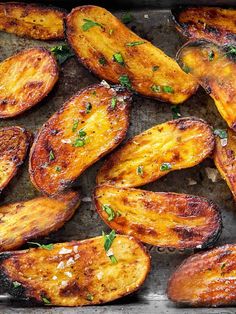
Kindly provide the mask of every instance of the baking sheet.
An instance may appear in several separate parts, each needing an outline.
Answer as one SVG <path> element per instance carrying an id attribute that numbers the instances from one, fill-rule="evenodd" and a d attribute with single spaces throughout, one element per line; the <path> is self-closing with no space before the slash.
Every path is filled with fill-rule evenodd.
<path id="1" fill-rule="evenodd" d="M 235 313 L 236 309 L 231 308 L 215 309 L 205 309 L 177 308 L 175 304 L 168 301 L 165 292 L 168 279 L 173 271 L 191 252 L 178 252 L 171 250 L 161 250 L 155 247 L 149 247 L 152 258 L 152 270 L 142 288 L 133 295 L 107 305 L 82 308 L 26 308 L 19 304 L 11 302 L 7 296 L 1 295 L 0 300 L 0 313 L 119 313 L 142 313 L 147 312 L 156 313 Z M 142 187 L 153 191 L 169 191 L 204 196 L 214 201 L 222 210 L 224 230 L 217 244 L 232 243 L 236 240 L 236 214 L 234 201 L 226 184 L 221 178 L 217 183 L 213 183 L 207 176 L 206 167 L 215 168 L 213 163 L 209 158 L 199 165 L 189 169 L 173 172 L 155 182 Z M 56 111 L 61 107 L 64 102 L 80 89 L 94 83 L 99 83 L 98 79 L 90 73 L 73 57 L 65 62 L 62 66 L 59 81 L 50 95 L 41 103 L 22 115 L 15 119 L 1 120 L 0 126 L 19 125 L 36 132 L 45 121 Z M 91 202 L 91 193 L 95 185 L 95 179 L 97 171 L 103 162 L 104 158 L 88 169 L 79 179 L 76 185 L 80 187 L 83 195 L 83 202 L 72 219 L 60 230 L 41 241 L 47 243 L 73 240 L 80 240 L 102 234 L 102 230 L 107 231 L 109 230 L 97 215 Z M 169 55 L 174 57 L 178 49 L 186 40 L 176 31 L 170 16 L 170 10 L 143 9 L 130 11 L 135 19 L 128 26 L 138 34 L 163 50 Z M 156 124 L 172 119 L 171 105 L 135 95 L 133 99 L 130 127 L 126 139 L 147 129 Z M 205 119 L 214 127 L 225 127 L 225 123 L 219 115 L 212 100 L 203 90 L 199 89 L 193 97 L 180 106 L 182 116 L 195 116 Z M 1 204 L 14 201 L 29 199 L 39 194 L 30 182 L 27 170 L 28 166 L 28 160 L 21 169 L 16 177 L 4 191 L 0 200 Z M 23 49 L 35 46 L 51 47 L 63 43 L 56 41 L 47 43 L 42 41 L 35 41 L 0 32 L 0 61 Z M 197 185 L 189 185 L 189 180 L 197 181 Z M 119 18 L 123 12 L 113 11 Z"/>

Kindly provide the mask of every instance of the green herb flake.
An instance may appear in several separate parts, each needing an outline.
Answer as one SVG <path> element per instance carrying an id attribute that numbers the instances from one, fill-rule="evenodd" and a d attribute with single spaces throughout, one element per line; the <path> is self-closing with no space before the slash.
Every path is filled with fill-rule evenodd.
<path id="1" fill-rule="evenodd" d="M 85 140 L 80 138 L 77 138 L 73 144 L 72 146 L 77 148 L 78 147 L 83 147 L 85 144 Z"/>
<path id="2" fill-rule="evenodd" d="M 220 138 L 221 139 L 227 139 L 227 131 L 222 129 L 215 129 L 214 132 L 214 134 Z"/>
<path id="3" fill-rule="evenodd" d="M 49 161 L 51 161 L 55 160 L 55 156 L 52 150 L 50 150 L 49 155 Z"/>
<path id="4" fill-rule="evenodd" d="M 87 300 L 89 301 L 93 301 L 94 297 L 92 294 L 88 293 L 86 297 Z"/>
<path id="5" fill-rule="evenodd" d="M 90 113 L 92 109 L 92 105 L 89 101 L 86 105 L 85 109 L 87 110 L 85 110 L 86 114 Z"/>
<path id="6" fill-rule="evenodd" d="M 61 45 L 53 47 L 49 50 L 53 53 L 57 60 L 59 64 L 60 64 L 64 63 L 67 59 L 73 56 L 74 56 L 74 54 L 71 50 L 67 45 Z"/>
<path id="7" fill-rule="evenodd" d="M 151 88 L 152 91 L 156 93 L 157 91 L 158 93 L 161 92 L 161 87 L 156 85 L 152 85 Z"/>
<path id="8" fill-rule="evenodd" d="M 55 172 L 61 172 L 61 170 L 62 170 L 60 166 L 56 166 L 55 170 L 57 171 Z"/>
<path id="9" fill-rule="evenodd" d="M 227 263 L 223 263 L 221 266 L 221 270 L 223 270 L 225 268 L 226 264 Z"/>
<path id="10" fill-rule="evenodd" d="M 208 59 L 209 61 L 213 61 L 215 54 L 213 50 L 211 50 L 208 54 Z"/>
<path id="11" fill-rule="evenodd" d="M 88 19 L 83 19 L 84 23 L 85 22 L 82 26 L 82 30 L 84 31 L 88 31 L 89 29 L 93 27 L 98 26 L 103 28 L 103 26 L 101 24 Z"/>
<path id="12" fill-rule="evenodd" d="M 143 166 L 141 166 L 139 165 L 136 170 L 137 174 L 141 176 L 143 175 Z"/>
<path id="13" fill-rule="evenodd" d="M 108 257 L 110 258 L 110 259 L 113 264 L 117 264 L 118 262 L 114 255 L 112 255 Z"/>
<path id="14" fill-rule="evenodd" d="M 166 171 L 171 169 L 172 168 L 170 163 L 164 163 L 160 166 L 160 170 L 162 171 Z"/>
<path id="15" fill-rule="evenodd" d="M 104 248 L 106 252 L 110 249 L 113 242 L 116 237 L 116 235 L 115 230 L 113 230 L 110 232 L 111 233 L 106 235 L 103 231 L 104 243 Z"/>
<path id="16" fill-rule="evenodd" d="M 122 54 L 118 52 L 119 53 L 115 53 L 113 56 L 113 60 L 119 64 L 122 65 L 124 65 L 124 60 Z"/>
<path id="17" fill-rule="evenodd" d="M 114 30 L 112 29 L 109 30 L 109 35 L 112 35 L 114 32 Z"/>
<path id="18" fill-rule="evenodd" d="M 111 108 L 114 109 L 115 109 L 117 101 L 117 98 L 116 97 L 112 97 L 111 104 Z"/>
<path id="19" fill-rule="evenodd" d="M 190 73 L 190 68 L 185 64 L 183 64 L 182 69 L 186 74 Z"/>
<path id="20" fill-rule="evenodd" d="M 129 89 L 132 89 L 131 83 L 129 78 L 128 75 L 124 74 L 126 75 L 122 75 L 119 77 L 119 81 L 121 85 Z"/>
<path id="21" fill-rule="evenodd" d="M 177 119 L 181 117 L 180 108 L 178 105 L 174 105 L 176 106 L 172 106 L 171 109 L 173 117 L 173 119 Z"/>
<path id="22" fill-rule="evenodd" d="M 163 92 L 168 93 L 174 93 L 174 91 L 172 87 L 170 86 L 164 86 L 162 87 L 163 91 Z"/>
<path id="23" fill-rule="evenodd" d="M 34 245 L 39 247 L 43 249 L 50 250 L 54 249 L 53 248 L 53 244 L 42 244 L 42 245 L 38 243 L 34 242 L 28 242 L 28 244 Z"/>
<path id="24" fill-rule="evenodd" d="M 20 287 L 21 285 L 22 284 L 17 281 L 13 281 L 12 284 L 13 282 L 13 287 L 16 288 Z"/>
<path id="25" fill-rule="evenodd" d="M 102 205 L 103 212 L 104 210 L 108 216 L 108 221 L 112 221 L 114 218 L 115 220 L 116 214 L 112 208 L 111 206 L 104 204 L 106 205 Z"/>
<path id="26" fill-rule="evenodd" d="M 235 58 L 236 56 L 236 46 L 227 46 L 226 49 L 226 53 L 227 57 Z"/>
<path id="27" fill-rule="evenodd" d="M 126 44 L 126 46 L 131 47 L 140 45 L 145 44 L 145 41 L 137 41 L 133 42 L 130 42 Z"/>
<path id="28" fill-rule="evenodd" d="M 154 72 L 158 70 L 159 68 L 160 67 L 156 65 L 152 67 L 152 71 Z"/>
<path id="29" fill-rule="evenodd" d="M 122 15 L 122 18 L 121 19 L 124 24 L 127 24 L 133 21 L 133 16 L 130 14 L 132 13 L 126 12 Z"/>
<path id="30" fill-rule="evenodd" d="M 103 66 L 107 64 L 107 63 L 106 59 L 104 57 L 100 57 L 102 58 L 99 58 L 98 62 L 99 60 L 99 63 Z"/>
<path id="31" fill-rule="evenodd" d="M 77 118 L 76 120 L 74 120 L 72 128 L 72 132 L 75 132 L 76 131 L 78 127 L 79 121 Z"/>
<path id="32" fill-rule="evenodd" d="M 82 128 L 81 131 L 80 129 L 78 133 L 81 138 L 86 136 L 87 134 Z"/>
<path id="33" fill-rule="evenodd" d="M 49 299 L 45 297 L 41 297 L 41 298 L 45 305 L 46 304 L 51 304 L 50 300 Z"/>

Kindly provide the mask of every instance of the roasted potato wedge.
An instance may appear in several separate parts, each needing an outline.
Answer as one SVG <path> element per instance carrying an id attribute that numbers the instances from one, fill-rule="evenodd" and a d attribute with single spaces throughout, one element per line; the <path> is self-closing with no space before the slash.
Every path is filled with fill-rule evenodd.
<path id="1" fill-rule="evenodd" d="M 174 103 L 182 103 L 194 93 L 198 86 L 195 79 L 182 71 L 177 63 L 162 51 L 147 41 L 142 39 L 130 30 L 108 11 L 103 8 L 89 5 L 75 8 L 66 18 L 66 28 L 67 38 L 71 46 L 82 63 L 90 70 L 100 77 L 114 83 L 121 83 L 126 86 L 132 88 L 142 95 L 156 98 L 162 101 Z"/>
<path id="2" fill-rule="evenodd" d="M 228 123 L 229 127 L 236 131 L 236 82 L 234 78 L 236 71 L 236 64 L 235 59 L 236 47 L 230 46 L 221 47 L 206 41 L 198 41 L 194 42 L 190 42 L 183 46 L 180 50 L 177 57 L 181 66 L 190 72 L 193 76 L 197 78 L 199 82 L 206 91 L 214 100 L 218 110 L 224 120 Z"/>
<path id="3" fill-rule="evenodd" d="M 170 247 L 179 249 L 201 247 L 206 247 L 213 244 L 217 239 L 221 232 L 222 223 L 220 213 L 217 207 L 211 202 L 203 198 L 191 195 L 171 193 L 153 192 L 128 188 L 119 188 L 107 185 L 95 187 L 94 198 L 96 208 L 99 214 L 106 224 L 120 233 L 131 235 L 143 242 L 160 247 Z"/>
<path id="4" fill-rule="evenodd" d="M 83 171 L 119 144 L 125 136 L 128 128 L 129 118 L 129 113 L 130 93 L 123 89 L 117 86 L 112 88 L 108 85 L 100 84 L 86 88 L 67 101 L 63 107 L 49 119 L 40 131 L 32 147 L 30 157 L 30 174 L 33 184 L 42 192 L 49 195 L 55 194 L 71 185 Z"/>
<path id="5" fill-rule="evenodd" d="M 174 273 L 171 277 L 168 286 L 167 292 L 168 296 L 172 301 L 193 306 L 214 307 L 224 305 L 236 305 L 236 292 L 235 288 L 236 282 L 236 244 L 231 245 L 225 245 L 202 253 L 196 254 L 186 259 L 183 263 Z"/>
<path id="6" fill-rule="evenodd" d="M 167 174 L 172 171 L 192 167 L 199 163 L 204 159 L 210 155 L 214 147 L 214 137 L 211 128 L 205 121 L 193 117 L 189 117 L 166 122 L 155 126 L 132 138 L 121 148 L 109 157 L 99 171 L 97 177 L 97 185 L 108 184 L 124 187 L 134 187 L 144 185 L 157 179 Z"/>
<path id="7" fill-rule="evenodd" d="M 9 3 L 0 3 L 0 31 L 4 31 L 9 33 L 13 33 L 19 36 L 24 36 L 35 39 L 42 40 L 60 39 L 64 38 L 64 19 L 67 13 L 61 9 L 32 4 L 11 2 Z"/>
<path id="8" fill-rule="evenodd" d="M 42 100 L 52 89 L 58 79 L 59 74 L 58 70 L 57 61 L 49 51 L 43 48 L 32 48 L 30 49 L 24 50 L 0 63 L 0 118 L 6 118 L 15 116 L 27 110 Z"/>
<path id="9" fill-rule="evenodd" d="M 55 198 L 51 198 L 42 196 L 31 200 L 9 204 L 4 205 L 0 207 L 0 251 L 4 251 L 16 249 L 28 241 L 28 240 L 48 235 L 49 233 L 57 230 L 64 225 L 65 222 L 71 218 L 80 202 L 79 193 L 74 191 L 68 191 L 67 193 L 61 194 Z"/>
<path id="10" fill-rule="evenodd" d="M 90 305 L 104 303 L 120 298 L 137 290 L 143 283 L 150 269 L 150 258 L 143 246 L 132 237 L 118 235 L 114 240 L 110 250 L 117 260 L 113 263 L 110 259 L 104 248 L 104 241 L 103 237 L 97 237 L 78 242 L 76 241 L 66 243 L 54 244 L 52 250 L 47 250 L 40 248 L 14 252 L 4 253 L 0 254 L 0 281 L 7 291 L 14 296 L 42 303 L 63 306 L 75 306 Z"/>
<path id="11" fill-rule="evenodd" d="M 173 17 L 176 24 L 177 29 L 185 36 L 189 38 L 194 40 L 199 39 L 204 39 L 212 41 L 223 44 L 232 43 L 236 43 L 236 9 L 225 9 L 217 7 L 187 7 L 174 10 L 172 10 Z"/>
<path id="12" fill-rule="evenodd" d="M 229 129 L 228 128 L 227 137 L 227 143 L 225 146 L 224 142 L 224 138 L 223 140 L 218 137 L 216 139 L 216 145 L 214 153 L 214 161 L 217 168 L 220 173 L 225 181 L 226 181 L 232 193 L 235 200 L 236 200 L 236 133 Z"/>
<path id="13" fill-rule="evenodd" d="M 28 148 L 31 141 L 31 134 L 24 129 L 16 126 L 0 128 L 0 193 L 10 181 L 16 174 L 18 169 L 25 159 Z"/>

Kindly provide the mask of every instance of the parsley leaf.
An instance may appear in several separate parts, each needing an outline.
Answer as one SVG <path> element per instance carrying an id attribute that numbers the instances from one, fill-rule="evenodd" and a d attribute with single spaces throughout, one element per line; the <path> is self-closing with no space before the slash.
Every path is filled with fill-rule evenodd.
<path id="1" fill-rule="evenodd" d="M 129 89 L 130 89 L 132 88 L 131 83 L 129 79 L 128 75 L 124 74 L 126 75 L 122 75 L 119 77 L 119 81 L 121 85 Z"/>
<path id="2" fill-rule="evenodd" d="M 56 172 L 61 172 L 61 167 L 60 166 L 56 166 L 56 169 L 55 167 Z"/>
<path id="3" fill-rule="evenodd" d="M 80 138 L 77 138 L 72 146 L 77 147 L 83 147 L 85 144 L 85 140 Z"/>
<path id="4" fill-rule="evenodd" d="M 60 64 L 64 63 L 67 59 L 73 56 L 74 56 L 74 54 L 71 50 L 67 45 L 61 45 L 53 47 L 49 50 L 53 53 L 57 60 L 59 64 Z"/>
<path id="5" fill-rule="evenodd" d="M 98 61 L 99 61 L 100 64 L 104 66 L 105 64 L 106 66 L 107 62 L 105 58 L 104 57 L 100 57 Z"/>
<path id="6" fill-rule="evenodd" d="M 78 126 L 79 122 L 79 120 L 77 119 L 75 120 L 74 120 L 72 128 L 72 132 L 75 132 Z"/>
<path id="7" fill-rule="evenodd" d="M 45 305 L 46 304 L 51 304 L 50 300 L 48 298 L 44 297 L 41 296 L 41 298 Z"/>
<path id="8" fill-rule="evenodd" d="M 108 216 L 108 221 L 112 221 L 114 218 L 115 220 L 116 214 L 112 208 L 112 207 L 109 206 L 109 205 L 103 204 L 105 205 L 102 205 L 103 212 L 104 210 Z"/>
<path id="9" fill-rule="evenodd" d="M 226 53 L 227 57 L 235 58 L 236 56 L 236 46 L 229 45 L 231 46 L 227 46 L 226 49 Z"/>
<path id="10" fill-rule="evenodd" d="M 152 85 L 151 88 L 152 91 L 155 92 L 161 92 L 161 87 L 156 85 Z"/>
<path id="11" fill-rule="evenodd" d="M 227 131 L 222 129 L 215 129 L 213 133 L 219 137 L 221 139 L 226 139 L 227 137 Z"/>
<path id="12" fill-rule="evenodd" d="M 111 104 L 111 108 L 114 109 L 115 109 L 117 101 L 117 98 L 116 97 L 112 97 Z"/>
<path id="13" fill-rule="evenodd" d="M 208 54 L 208 59 L 209 61 L 213 61 L 215 54 L 213 50 L 211 50 Z"/>
<path id="14" fill-rule="evenodd" d="M 133 17 L 131 14 L 132 13 L 126 12 L 125 12 L 122 17 L 123 18 L 121 18 L 123 23 L 126 24 L 130 23 L 131 21 L 132 23 Z"/>
<path id="15" fill-rule="evenodd" d="M 172 87 L 170 86 L 164 86 L 162 87 L 163 91 L 163 92 L 168 93 L 174 93 L 174 91 Z"/>
<path id="16" fill-rule="evenodd" d="M 26 243 L 31 244 L 39 247 L 43 249 L 50 250 L 54 249 L 53 248 L 53 244 L 42 244 L 42 245 L 38 243 L 34 242 L 28 242 Z"/>
<path id="17" fill-rule="evenodd" d="M 81 130 L 80 129 L 78 133 L 80 137 L 85 137 L 87 133 L 82 129 Z"/>
<path id="18" fill-rule="evenodd" d="M 181 117 L 180 108 L 178 105 L 174 105 L 176 106 L 171 106 L 172 113 L 173 117 L 173 119 L 177 119 Z"/>
<path id="19" fill-rule="evenodd" d="M 82 26 L 82 30 L 85 31 L 87 31 L 91 28 L 95 26 L 98 26 L 103 28 L 103 26 L 101 24 L 88 19 L 83 19 L 84 23 L 85 22 Z"/>
<path id="20" fill-rule="evenodd" d="M 152 71 L 154 72 L 158 70 L 159 68 L 160 67 L 156 65 L 152 67 Z"/>
<path id="21" fill-rule="evenodd" d="M 94 297 L 92 294 L 88 293 L 86 297 L 87 300 L 89 301 L 93 301 Z"/>
<path id="22" fill-rule="evenodd" d="M 86 105 L 86 111 L 85 109 L 86 114 L 90 113 L 92 109 L 92 105 L 89 101 Z"/>
<path id="23" fill-rule="evenodd" d="M 13 282 L 13 287 L 16 288 L 20 287 L 21 285 L 22 284 L 17 281 L 13 281 L 12 284 Z"/>
<path id="24" fill-rule="evenodd" d="M 51 161 L 55 160 L 55 156 L 52 150 L 50 150 L 49 155 L 49 161 Z"/>
<path id="25" fill-rule="evenodd" d="M 126 44 L 126 46 L 131 47 L 141 45 L 145 43 L 145 41 L 137 41 L 133 42 L 130 42 Z"/>
<path id="26" fill-rule="evenodd" d="M 143 166 L 141 166 L 139 165 L 136 170 L 137 174 L 141 176 L 143 175 Z"/>
<path id="27" fill-rule="evenodd" d="M 190 68 L 185 64 L 183 64 L 182 69 L 184 72 L 188 74 L 189 72 L 190 74 Z"/>
<path id="28" fill-rule="evenodd" d="M 121 65 L 124 65 L 124 60 L 122 54 L 118 52 L 117 54 L 116 52 L 113 56 L 113 60 Z"/>
<path id="29" fill-rule="evenodd" d="M 166 171 L 172 168 L 170 163 L 164 163 L 160 166 L 160 170 L 162 171 Z"/>

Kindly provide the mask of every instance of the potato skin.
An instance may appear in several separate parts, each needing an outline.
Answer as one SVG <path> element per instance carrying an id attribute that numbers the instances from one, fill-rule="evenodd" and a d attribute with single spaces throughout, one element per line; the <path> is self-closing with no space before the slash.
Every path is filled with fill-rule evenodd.
<path id="1" fill-rule="evenodd" d="M 131 235 L 143 242 L 160 247 L 170 247 L 178 249 L 193 248 L 199 247 L 204 248 L 213 244 L 218 238 L 221 232 L 222 222 L 219 210 L 215 204 L 203 198 L 195 196 L 183 194 L 146 191 L 142 190 L 127 188 L 119 188 L 107 185 L 103 185 L 95 188 L 94 195 L 94 200 L 96 208 L 100 216 L 107 225 L 118 232 L 124 234 Z M 107 205 L 111 207 L 115 214 L 115 218 L 109 221 L 109 216 L 103 209 L 103 205 Z"/>
<path id="2" fill-rule="evenodd" d="M 29 49 L 23 50 L 0 63 L 0 118 L 4 118 L 13 117 L 20 114 L 40 102 L 50 92 L 57 81 L 59 76 L 57 62 L 52 54 L 47 49 L 41 48 L 31 48 Z"/>
<path id="3" fill-rule="evenodd" d="M 132 138 L 122 147 L 109 157 L 99 171 L 97 177 L 97 185 L 105 184 L 114 185 L 121 187 L 137 187 L 154 181 L 172 171 L 192 167 L 197 164 L 210 155 L 214 147 L 214 137 L 210 126 L 205 121 L 193 117 L 189 117 L 166 122 L 155 126 Z M 171 169 L 161 170 L 162 164 L 170 164 Z M 142 173 L 138 173 L 139 167 L 142 167 Z"/>
<path id="4" fill-rule="evenodd" d="M 0 163 L 0 192 L 2 191 L 16 174 L 18 169 L 22 164 L 26 156 L 32 138 L 30 133 L 23 128 L 17 126 L 8 127 L 0 128 L 0 156 L 1 154 Z"/>
<path id="5" fill-rule="evenodd" d="M 211 307 L 215 307 L 225 305 L 236 305 L 236 299 L 235 286 L 236 282 L 235 271 L 236 267 L 235 264 L 236 244 L 226 245 L 204 252 L 199 253 L 189 257 L 179 266 L 169 280 L 167 291 L 168 298 L 173 301 L 185 305 Z"/>
<path id="6" fill-rule="evenodd" d="M 39 5 L 33 4 L 20 3 L 12 2 L 7 3 L 0 3 L 0 30 L 3 31 L 16 34 L 16 35 L 35 39 L 40 40 L 64 39 L 64 19 L 66 15 L 66 11 L 62 10 L 62 9 Z"/>
<path id="7" fill-rule="evenodd" d="M 57 193 L 63 190 L 72 184 L 82 172 L 104 155 L 116 147 L 122 141 L 126 134 L 129 122 L 129 106 L 131 99 L 130 93 L 123 89 L 117 86 L 112 88 L 102 84 L 91 86 L 82 90 L 77 94 L 65 103 L 63 107 L 49 119 L 41 129 L 32 147 L 30 155 L 30 174 L 31 180 L 36 187 L 45 194 L 52 195 Z M 83 147 L 74 147 L 80 130 L 85 131 L 88 140 Z M 113 97 L 116 97 L 117 101 L 115 108 L 113 110 L 111 106 Z M 86 114 L 86 106 L 91 103 L 91 111 Z M 53 152 L 54 159 L 50 161 L 50 152 Z M 74 124 L 77 120 L 77 129 L 73 131 Z M 57 167 L 60 167 L 60 172 L 57 171 Z"/>
<path id="8" fill-rule="evenodd" d="M 74 191 L 70 191 L 64 194 L 60 194 L 55 198 L 51 198 L 42 196 L 26 201 L 16 202 L 18 203 L 7 204 L 0 206 L 0 221 L 1 225 L 0 234 L 0 252 L 4 251 L 17 249 L 29 240 L 48 235 L 49 233 L 57 230 L 64 225 L 64 223 L 70 219 L 79 205 L 80 203 L 80 196 L 78 192 Z"/>
<path id="9" fill-rule="evenodd" d="M 28 301 L 42 303 L 42 297 L 47 298 L 52 305 L 67 306 L 78 306 L 98 304 L 109 302 L 122 297 L 135 291 L 142 285 L 150 269 L 150 257 L 143 246 L 138 241 L 131 237 L 117 235 L 111 246 L 113 253 L 117 260 L 117 264 L 113 264 L 107 255 L 104 249 L 104 240 L 102 236 L 81 241 L 77 241 L 55 244 L 52 250 L 46 250 L 41 248 L 4 253 L 0 254 L 0 281 L 5 290 L 14 296 L 28 300 Z M 14 288 L 13 284 L 14 280 L 22 284 L 19 288 Z M 69 250 L 69 254 L 61 254 L 63 248 Z"/>
<path id="10" fill-rule="evenodd" d="M 179 51 L 176 58 L 182 67 L 187 67 L 191 74 L 197 79 L 199 83 L 214 100 L 216 106 L 224 120 L 226 121 L 229 127 L 236 131 L 236 83 L 234 79 L 234 75 L 236 70 L 236 64 L 234 54 L 230 55 L 230 46 L 220 47 L 211 42 L 209 42 L 202 40 L 191 42 L 184 45 Z"/>
<path id="11" fill-rule="evenodd" d="M 193 40 L 201 39 L 205 39 L 211 41 L 222 44 L 236 43 L 236 27 L 235 23 L 236 19 L 236 9 L 225 9 L 217 7 L 187 7 L 183 8 L 172 10 L 173 19 L 179 32 L 181 32 L 184 36 L 189 38 Z"/>
<path id="12" fill-rule="evenodd" d="M 100 77 L 114 83 L 119 83 L 119 78 L 123 75 L 128 75 L 130 81 L 133 89 L 142 95 L 155 98 L 161 101 L 175 103 L 182 103 L 196 91 L 198 86 L 195 79 L 182 71 L 176 62 L 159 49 L 147 41 L 142 39 L 130 30 L 108 11 L 100 7 L 88 5 L 75 8 L 66 18 L 66 32 L 68 41 L 79 59 L 88 69 Z M 82 29 L 86 19 L 94 21 L 101 24 L 102 26 L 93 27 L 86 31 Z M 124 64 L 120 64 L 114 60 L 113 54 L 119 53 L 123 56 Z M 131 42 L 141 42 L 146 42 L 135 46 L 126 46 Z M 173 91 L 164 91 L 164 87 L 171 87 Z M 153 90 L 153 86 L 158 86 L 160 90 Z M 154 66 L 157 70 L 153 71 Z"/>
<path id="13" fill-rule="evenodd" d="M 235 200 L 236 200 L 236 183 L 235 185 L 236 179 L 236 134 L 232 130 L 228 129 L 227 134 L 227 144 L 226 146 L 222 146 L 221 141 L 219 137 L 216 137 L 216 144 L 213 157 L 214 157 L 214 161 L 216 166 L 218 170 L 229 187 L 232 193 Z"/>

